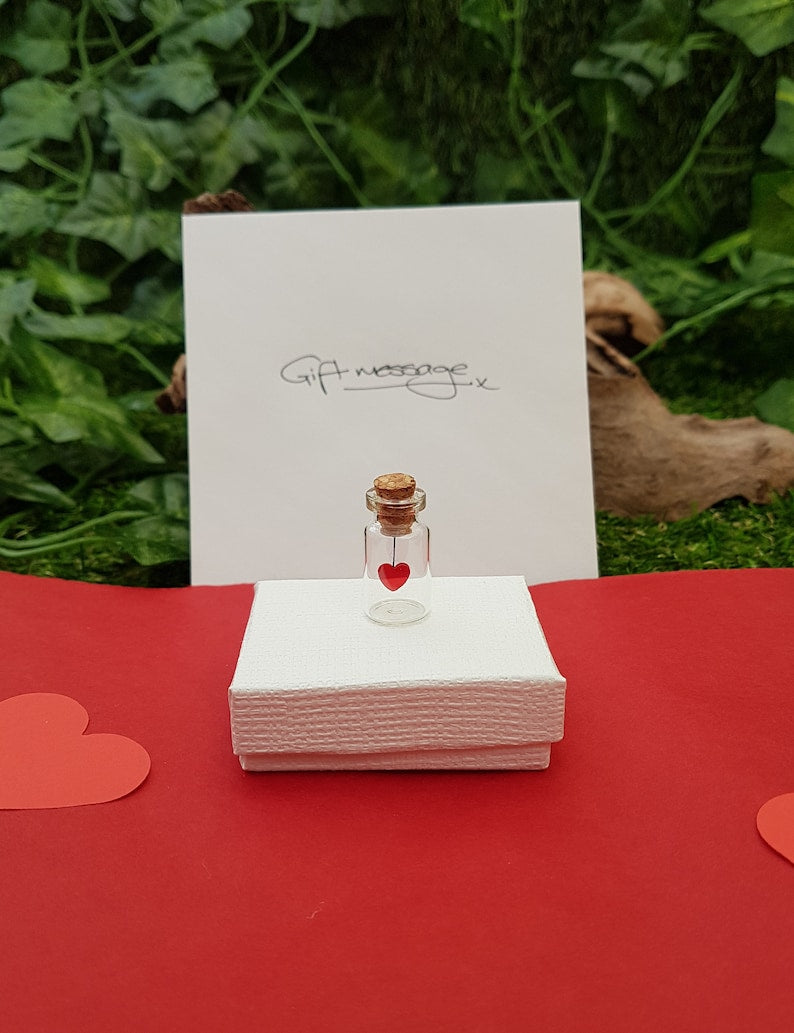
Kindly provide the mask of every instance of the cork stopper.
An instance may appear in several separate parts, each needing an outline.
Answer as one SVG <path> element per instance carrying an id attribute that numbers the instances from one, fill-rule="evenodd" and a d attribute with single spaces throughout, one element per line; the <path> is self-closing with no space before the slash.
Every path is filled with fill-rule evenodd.
<path id="1" fill-rule="evenodd" d="M 405 500 L 412 497 L 416 488 L 415 479 L 410 475 L 402 473 L 390 473 L 375 478 L 374 487 L 377 493 L 382 499 L 393 500 Z"/>
<path id="2" fill-rule="evenodd" d="M 417 489 L 415 478 L 404 473 L 389 473 L 375 478 L 372 489 L 367 492 L 367 507 L 375 512 L 384 534 L 395 537 L 409 534 L 417 512 L 425 507 L 425 495 L 422 489 Z"/>

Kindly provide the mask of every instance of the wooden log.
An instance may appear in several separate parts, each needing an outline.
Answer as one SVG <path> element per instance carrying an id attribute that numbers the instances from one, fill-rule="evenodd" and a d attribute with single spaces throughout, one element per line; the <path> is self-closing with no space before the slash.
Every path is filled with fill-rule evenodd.
<path id="1" fill-rule="evenodd" d="M 764 504 L 794 486 L 794 433 L 753 418 L 714 420 L 696 414 L 672 415 L 626 352 L 634 354 L 657 339 L 663 328 L 660 318 L 630 283 L 606 273 L 586 273 L 584 280 L 591 437 L 596 508 L 622 516 L 652 515 L 660 520 L 678 520 L 733 496 Z"/>

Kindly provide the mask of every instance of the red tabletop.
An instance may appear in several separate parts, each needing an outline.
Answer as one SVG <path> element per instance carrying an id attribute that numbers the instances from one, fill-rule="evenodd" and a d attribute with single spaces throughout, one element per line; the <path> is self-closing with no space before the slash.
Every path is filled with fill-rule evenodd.
<path id="1" fill-rule="evenodd" d="M 766 799 L 794 790 L 794 570 L 686 572 L 559 583 L 531 590 L 555 658 L 568 683 L 566 730 L 546 772 L 244 774 L 230 749 L 227 692 L 252 595 L 250 586 L 149 590 L 87 585 L 0 574 L 0 698 L 42 690 L 72 696 L 89 711 L 89 732 L 117 732 L 142 744 L 151 756 L 151 773 L 139 789 L 115 802 L 54 809 L 0 811 L 0 1027 L 9 1033 L 104 1033 L 252 1031 L 358 1033 L 563 1033 L 785 1033 L 794 1029 L 794 866 L 760 840 L 754 818 Z"/>

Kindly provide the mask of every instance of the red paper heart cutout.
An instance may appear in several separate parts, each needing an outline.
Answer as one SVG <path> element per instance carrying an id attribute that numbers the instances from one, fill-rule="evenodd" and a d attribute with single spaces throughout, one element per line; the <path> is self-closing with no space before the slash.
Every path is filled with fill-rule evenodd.
<path id="1" fill-rule="evenodd" d="M 150 769 L 150 758 L 146 750 L 136 742 L 121 735 L 101 733 L 84 735 L 89 719 L 87 711 L 73 698 L 53 693 L 27 693 L 0 701 L 0 809 L 55 808 L 110 801 L 126 795 L 142 784 Z"/>
<path id="2" fill-rule="evenodd" d="M 766 802 L 760 809 L 757 816 L 757 828 L 763 839 L 775 850 L 788 860 L 794 864 L 794 792 L 775 797 Z"/>
<path id="3" fill-rule="evenodd" d="M 378 574 L 381 581 L 386 588 L 390 591 L 396 591 L 406 583 L 410 576 L 410 568 L 407 563 L 402 562 L 394 566 L 387 563 L 381 564 L 378 569 Z"/>

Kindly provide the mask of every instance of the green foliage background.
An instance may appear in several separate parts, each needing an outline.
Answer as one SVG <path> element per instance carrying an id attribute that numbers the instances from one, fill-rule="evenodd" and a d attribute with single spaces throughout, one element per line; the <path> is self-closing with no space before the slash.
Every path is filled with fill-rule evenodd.
<path id="1" fill-rule="evenodd" d="M 159 416 L 153 402 L 183 346 L 179 219 L 183 201 L 206 190 L 239 189 L 260 209 L 475 203 L 570 197 L 581 198 L 586 267 L 616 271 L 635 283 L 667 319 L 665 362 L 651 355 L 646 368 L 671 395 L 717 405 L 714 415 L 731 415 L 737 399 L 724 384 L 742 381 L 765 418 L 794 428 L 791 316 L 794 297 L 794 4 L 789 0 L 642 0 L 638 3 L 524 0 L 105 0 L 0 0 L 0 560 L 11 569 L 145 583 L 177 583 L 187 578 L 187 485 L 184 418 Z M 602 518 L 599 535 L 606 552 L 615 522 Z M 669 563 L 695 566 L 714 561 L 678 554 Z M 655 567 L 668 562 L 657 545 Z M 777 516 L 791 516 L 783 499 Z"/>

